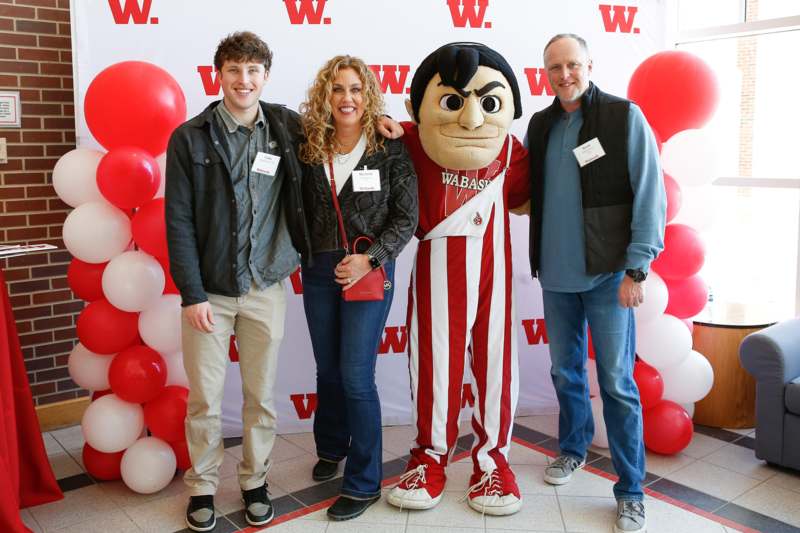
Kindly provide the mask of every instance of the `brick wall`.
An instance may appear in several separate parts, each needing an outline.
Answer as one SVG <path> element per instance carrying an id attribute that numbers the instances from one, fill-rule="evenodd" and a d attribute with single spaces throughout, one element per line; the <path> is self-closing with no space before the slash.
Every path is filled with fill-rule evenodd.
<path id="1" fill-rule="evenodd" d="M 22 106 L 22 129 L 0 129 L 0 137 L 7 138 L 9 159 L 7 164 L 0 164 L 0 243 L 47 242 L 60 247 L 62 251 L 1 260 L 0 267 L 4 269 L 33 395 L 38 405 L 87 395 L 69 379 L 66 365 L 68 355 L 75 342 L 75 320 L 84 303 L 75 299 L 68 287 L 65 275 L 71 257 L 65 250 L 61 237 L 62 224 L 70 208 L 56 197 L 52 184 L 52 169 L 60 156 L 75 147 L 72 64 L 69 13 L 69 0 L 0 0 L 0 90 L 20 90 Z"/>

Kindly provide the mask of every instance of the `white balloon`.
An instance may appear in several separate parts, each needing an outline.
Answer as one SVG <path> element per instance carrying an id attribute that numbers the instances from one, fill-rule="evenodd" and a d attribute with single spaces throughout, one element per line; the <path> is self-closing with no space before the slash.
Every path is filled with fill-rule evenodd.
<path id="1" fill-rule="evenodd" d="M 658 317 L 663 314 L 666 309 L 668 302 L 668 290 L 664 281 L 657 273 L 651 270 L 648 275 L 647 279 L 643 282 L 643 286 L 645 293 L 644 302 L 634 309 L 634 313 L 637 327 Z"/>
<path id="2" fill-rule="evenodd" d="M 145 310 L 156 303 L 161 295 L 165 285 L 165 277 L 164 272 L 159 262 L 149 254 L 139 251 L 127 251 L 113 258 L 102 273 L 102 285 L 104 294 L 111 304 L 124 311 L 133 312 Z"/>
<path id="3" fill-rule="evenodd" d="M 120 465 L 122 481 L 133 491 L 144 494 L 149 494 L 157 492 L 167 486 L 174 477 L 177 465 L 175 453 L 169 444 L 157 437 L 146 437 L 138 440 L 124 452 Z"/>
<path id="4" fill-rule="evenodd" d="M 663 170 L 670 175 L 682 186 L 697 186 L 709 184 L 719 176 L 719 152 L 717 144 L 711 133 L 704 130 L 688 129 L 675 134 L 663 145 L 661 156 Z"/>
<path id="5" fill-rule="evenodd" d="M 603 405 L 600 396 L 591 398 L 592 415 L 594 420 L 594 435 L 592 440 L 592 444 L 601 448 L 608 448 L 609 446 L 606 426 L 604 421 L 603 412 Z"/>
<path id="6" fill-rule="evenodd" d="M 600 388 L 598 380 L 596 361 L 593 359 L 587 359 L 587 371 L 589 386 L 590 396 L 599 396 L 600 392 Z"/>
<path id="7" fill-rule="evenodd" d="M 89 202 L 81 204 L 68 215 L 63 225 L 63 239 L 66 247 L 74 257 L 89 263 L 102 263 L 108 261 L 126 249 L 131 241 L 131 227 L 130 220 L 125 213 L 108 203 L 104 202 Z"/>
<path id="8" fill-rule="evenodd" d="M 136 441 L 144 428 L 144 413 L 141 405 L 123 401 L 114 394 L 110 394 L 101 397 L 91 403 L 85 411 L 81 424 L 85 440 L 90 446 L 99 451 L 109 453 L 115 453 L 126 449 Z"/>
<path id="9" fill-rule="evenodd" d="M 189 388 L 189 383 L 183 363 L 183 355 L 180 351 L 175 353 L 163 354 L 161 355 L 167 365 L 167 378 L 166 385 L 177 385 Z"/>
<path id="10" fill-rule="evenodd" d="M 683 404 L 680 404 L 686 411 L 690 418 L 692 418 L 694 413 L 695 407 L 695 403 L 687 403 Z"/>
<path id="11" fill-rule="evenodd" d="M 141 312 L 138 321 L 139 332 L 144 343 L 160 353 L 169 353 L 181 351 L 181 297 L 173 294 L 167 294 L 161 296 L 151 305 Z"/>
<path id="12" fill-rule="evenodd" d="M 155 158 L 161 175 L 161 180 L 157 191 L 154 198 L 164 197 L 165 193 L 166 169 L 166 153 L 163 153 Z"/>
<path id="13" fill-rule="evenodd" d="M 669 367 L 660 371 L 664 384 L 663 399 L 673 401 L 680 404 L 697 402 L 706 396 L 711 389 L 714 379 L 714 372 L 708 360 L 701 354 L 695 350 L 691 350 L 689 355 L 681 364 Z"/>
<path id="14" fill-rule="evenodd" d="M 76 343 L 68 358 L 68 371 L 71 378 L 74 382 L 82 388 L 94 391 L 100 391 L 110 389 L 108 374 L 108 370 L 115 355 L 102 355 L 91 352 L 80 343 Z"/>
<path id="15" fill-rule="evenodd" d="M 671 315 L 663 314 L 636 327 L 636 354 L 647 363 L 660 371 L 665 368 L 680 364 L 688 356 L 691 349 L 692 339 L 687 327 L 681 320 Z"/>
<path id="16" fill-rule="evenodd" d="M 678 223 L 688 225 L 701 232 L 711 229 L 714 224 L 717 212 L 717 204 L 715 200 L 714 190 L 712 185 L 697 187 L 684 187 L 682 190 L 682 206 L 672 223 Z"/>
<path id="17" fill-rule="evenodd" d="M 63 155 L 57 162 L 53 170 L 53 186 L 59 198 L 72 207 L 76 207 L 87 202 L 105 201 L 97 186 L 96 177 L 97 167 L 104 154 L 96 150 L 84 148 L 76 148 Z"/>

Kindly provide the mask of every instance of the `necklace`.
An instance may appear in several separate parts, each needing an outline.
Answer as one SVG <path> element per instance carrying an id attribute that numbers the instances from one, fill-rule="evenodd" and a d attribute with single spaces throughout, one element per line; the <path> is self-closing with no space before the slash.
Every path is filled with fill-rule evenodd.
<path id="1" fill-rule="evenodd" d="M 347 145 L 339 144 L 343 151 L 334 153 L 334 158 L 338 164 L 345 164 L 351 157 L 353 152 L 360 141 L 361 137 L 359 136 L 351 143 Z"/>

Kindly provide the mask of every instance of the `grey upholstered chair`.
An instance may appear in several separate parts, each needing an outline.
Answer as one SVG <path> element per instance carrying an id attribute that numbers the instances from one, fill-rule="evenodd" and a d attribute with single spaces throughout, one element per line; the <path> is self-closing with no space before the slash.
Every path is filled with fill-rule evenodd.
<path id="1" fill-rule="evenodd" d="M 779 323 L 747 336 L 740 345 L 740 359 L 744 368 L 753 375 L 756 381 L 756 439 L 755 456 L 768 462 L 800 470 L 800 317 Z"/>

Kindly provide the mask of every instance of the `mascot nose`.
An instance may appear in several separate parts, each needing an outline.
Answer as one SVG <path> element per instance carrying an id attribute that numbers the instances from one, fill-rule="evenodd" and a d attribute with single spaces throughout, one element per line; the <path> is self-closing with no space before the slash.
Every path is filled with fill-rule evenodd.
<path id="1" fill-rule="evenodd" d="M 464 106 L 458 120 L 459 125 L 464 128 L 470 130 L 478 129 L 477 128 L 484 124 L 484 116 L 478 100 L 474 95 L 470 95 L 465 101 Z"/>

